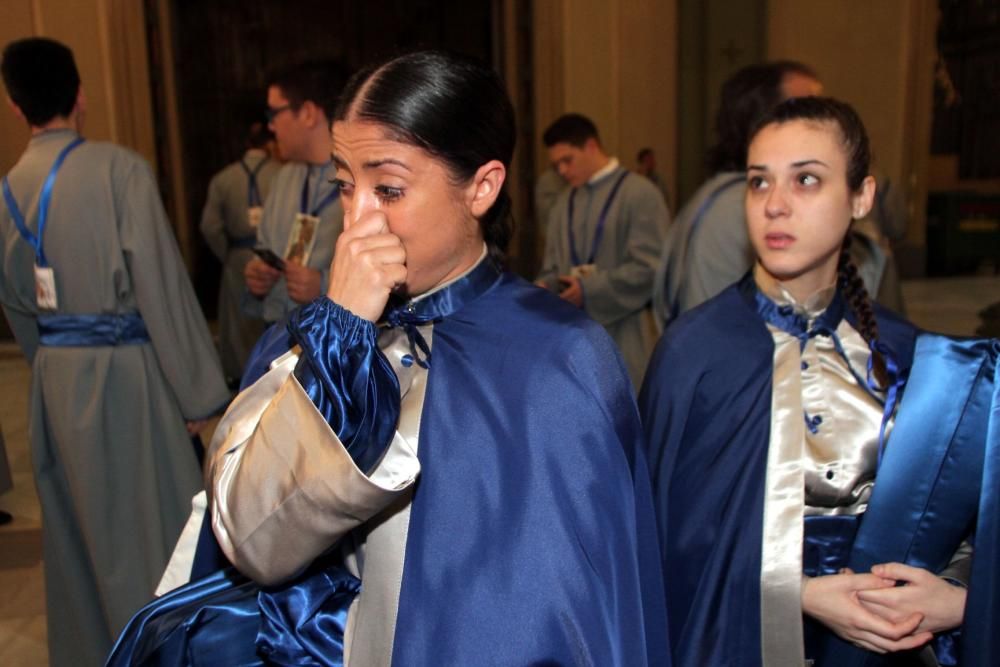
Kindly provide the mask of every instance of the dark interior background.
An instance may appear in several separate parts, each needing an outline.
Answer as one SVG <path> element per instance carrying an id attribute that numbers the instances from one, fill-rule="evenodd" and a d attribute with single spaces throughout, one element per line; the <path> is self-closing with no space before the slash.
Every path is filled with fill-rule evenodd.
<path id="1" fill-rule="evenodd" d="M 312 60 L 337 60 L 352 70 L 378 58 L 417 48 L 438 48 L 463 53 L 495 66 L 495 19 L 499 0 L 382 0 L 371 2 L 340 0 L 211 0 L 176 0 L 172 3 L 175 62 L 165 64 L 154 48 L 150 53 L 157 121 L 157 140 L 161 145 L 166 139 L 162 75 L 163 67 L 174 67 L 184 156 L 187 214 L 196 243 L 193 282 L 209 319 L 215 316 L 220 266 L 196 231 L 211 176 L 242 153 L 246 126 L 265 109 L 266 85 L 270 72 L 300 62 Z M 157 44 L 160 31 L 151 0 L 147 0 L 151 46 Z M 168 150 L 158 150 L 160 156 L 168 156 Z M 169 173 L 162 163 L 160 173 Z"/>

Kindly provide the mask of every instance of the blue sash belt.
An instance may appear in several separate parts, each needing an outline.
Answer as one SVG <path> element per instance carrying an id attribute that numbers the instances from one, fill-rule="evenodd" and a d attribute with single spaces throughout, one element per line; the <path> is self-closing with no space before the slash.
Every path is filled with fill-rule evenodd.
<path id="1" fill-rule="evenodd" d="M 40 338 L 40 345 L 56 347 L 96 347 L 143 344 L 149 342 L 150 338 L 141 315 L 137 312 L 122 314 L 97 314 L 91 315 L 49 314 L 39 315 L 37 319 Z"/>

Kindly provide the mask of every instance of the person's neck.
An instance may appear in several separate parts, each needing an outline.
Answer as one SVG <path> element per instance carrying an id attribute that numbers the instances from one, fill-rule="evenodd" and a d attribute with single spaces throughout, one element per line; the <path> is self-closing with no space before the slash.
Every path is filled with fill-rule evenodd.
<path id="1" fill-rule="evenodd" d="M 602 152 L 594 156 L 592 160 L 592 168 L 588 177 L 588 180 L 592 178 L 608 166 L 611 161 L 610 157 Z"/>
<path id="2" fill-rule="evenodd" d="M 30 126 L 31 130 L 31 136 L 36 136 L 45 132 L 56 130 L 69 129 L 69 130 L 78 131 L 75 115 L 70 116 L 64 117 L 58 116 L 41 126 Z"/>

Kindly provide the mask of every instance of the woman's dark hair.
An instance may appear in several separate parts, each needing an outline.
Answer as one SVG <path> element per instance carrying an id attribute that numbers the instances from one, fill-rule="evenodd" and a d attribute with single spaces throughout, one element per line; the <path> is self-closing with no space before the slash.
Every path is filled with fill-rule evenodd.
<path id="1" fill-rule="evenodd" d="M 814 70 L 801 63 L 793 61 L 776 61 L 744 67 L 731 76 L 722 86 L 720 100 L 715 122 L 717 141 L 708 153 L 708 166 L 712 173 L 744 170 L 746 163 L 746 154 L 752 130 L 761 117 L 783 100 L 782 83 L 788 74 L 798 74 L 818 80 Z"/>
<path id="2" fill-rule="evenodd" d="M 42 126 L 57 117 L 68 117 L 75 106 L 80 86 L 80 79 L 72 51 L 64 45 L 54 40 L 43 38 L 28 38 L 9 43 L 4 49 L 0 69 L 8 94 L 24 115 L 29 124 L 36 127 Z"/>
<path id="3" fill-rule="evenodd" d="M 799 120 L 835 126 L 847 159 L 846 179 L 851 192 L 858 192 L 869 173 L 871 158 L 870 144 L 864 125 L 856 111 L 849 104 L 827 97 L 788 98 L 763 117 L 755 126 L 750 136 L 751 141 L 765 126 Z M 878 327 L 871 300 L 860 275 L 850 256 L 851 234 L 850 230 L 845 236 L 838 264 L 838 281 L 843 294 L 856 316 L 862 337 L 871 345 L 878 338 Z M 888 383 L 885 360 L 881 354 L 873 349 L 873 372 L 881 387 L 887 387 Z"/>
<path id="4" fill-rule="evenodd" d="M 465 58 L 440 52 L 426 51 L 401 56 L 359 71 L 348 82 L 333 115 L 334 120 L 362 119 L 382 125 L 397 135 L 398 140 L 420 147 L 446 164 L 456 182 L 465 183 L 489 160 L 500 160 L 508 169 L 512 159 L 516 135 L 513 107 L 499 78 L 493 70 Z M 491 257 L 500 264 L 511 237 L 510 198 L 505 183 L 494 204 L 480 222 Z"/>

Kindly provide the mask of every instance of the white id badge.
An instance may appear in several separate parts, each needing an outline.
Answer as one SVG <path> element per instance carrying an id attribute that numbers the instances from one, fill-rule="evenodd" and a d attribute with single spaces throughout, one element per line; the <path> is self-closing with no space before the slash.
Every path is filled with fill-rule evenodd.
<path id="1" fill-rule="evenodd" d="M 37 307 L 43 310 L 56 310 L 58 307 L 54 271 L 52 267 L 41 267 L 36 264 L 34 268 L 35 283 Z"/>
<path id="2" fill-rule="evenodd" d="M 247 217 L 249 225 L 254 229 L 257 229 L 261 223 L 263 211 L 263 207 L 259 206 L 255 206 L 247 208 Z"/>
<path id="3" fill-rule="evenodd" d="M 570 275 L 575 278 L 582 279 L 588 276 L 594 272 L 596 265 L 592 263 L 588 264 L 578 265 L 571 268 Z"/>
<path id="4" fill-rule="evenodd" d="M 318 217 L 298 212 L 294 220 L 284 255 L 285 261 L 294 261 L 306 267 L 315 242 L 316 234 L 320 221 Z"/>

